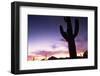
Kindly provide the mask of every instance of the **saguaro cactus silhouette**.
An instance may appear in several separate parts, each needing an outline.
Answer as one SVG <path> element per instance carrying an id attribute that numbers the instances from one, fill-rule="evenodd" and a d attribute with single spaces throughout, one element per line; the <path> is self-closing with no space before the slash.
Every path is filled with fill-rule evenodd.
<path id="1" fill-rule="evenodd" d="M 70 58 L 76 58 L 77 56 L 76 47 L 75 42 L 75 38 L 78 34 L 79 30 L 79 20 L 77 19 L 75 19 L 75 26 L 73 31 L 72 27 L 71 18 L 69 17 L 64 17 L 64 21 L 68 24 L 66 25 L 67 27 L 65 32 L 63 28 L 60 24 L 60 32 L 64 39 L 68 42 L 68 46 L 69 50 Z"/>

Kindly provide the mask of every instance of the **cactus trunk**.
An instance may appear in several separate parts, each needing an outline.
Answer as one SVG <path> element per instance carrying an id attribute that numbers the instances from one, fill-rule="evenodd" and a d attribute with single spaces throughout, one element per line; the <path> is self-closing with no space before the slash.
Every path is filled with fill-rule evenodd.
<path id="1" fill-rule="evenodd" d="M 76 58 L 77 56 L 75 43 L 75 41 L 72 37 L 72 39 L 68 41 L 69 53 L 71 58 Z"/>

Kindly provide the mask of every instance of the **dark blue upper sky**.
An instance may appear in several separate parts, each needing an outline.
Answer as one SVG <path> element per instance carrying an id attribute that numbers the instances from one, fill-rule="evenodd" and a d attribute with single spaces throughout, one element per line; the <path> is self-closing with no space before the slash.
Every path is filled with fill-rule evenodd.
<path id="1" fill-rule="evenodd" d="M 39 48 L 38 47 L 40 48 L 39 46 L 41 46 L 41 48 L 46 49 L 45 48 L 45 47 L 49 47 L 53 45 L 60 45 L 59 43 L 62 38 L 63 40 L 63 38 L 60 33 L 59 26 L 59 24 L 60 26 L 61 24 L 66 32 L 66 28 L 67 28 L 65 21 L 64 23 L 64 17 L 62 16 L 51 16 L 35 15 L 28 15 L 28 44 L 31 51 L 35 48 Z M 87 49 L 87 30 L 88 32 L 87 27 L 87 19 L 88 21 L 87 17 L 78 17 L 79 19 L 79 25 L 80 23 L 79 27 L 79 31 L 78 35 L 75 40 L 76 40 L 77 48 L 79 47 L 80 48 Z M 75 27 L 74 25 L 74 21 L 76 17 L 71 17 L 72 23 L 73 25 L 71 26 Z M 74 28 L 73 29 L 74 31 Z"/>

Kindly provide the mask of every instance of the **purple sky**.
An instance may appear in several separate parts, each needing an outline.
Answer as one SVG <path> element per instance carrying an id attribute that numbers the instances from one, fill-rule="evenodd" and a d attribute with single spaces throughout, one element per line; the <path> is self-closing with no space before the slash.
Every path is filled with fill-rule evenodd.
<path id="1" fill-rule="evenodd" d="M 28 52 L 30 53 L 32 52 L 43 51 L 41 50 L 46 51 L 59 51 L 61 50 L 68 51 L 67 42 L 62 40 L 64 39 L 63 38 L 60 33 L 59 26 L 60 25 L 62 25 L 65 31 L 67 27 L 66 28 L 66 23 L 64 21 L 64 17 L 62 16 L 51 16 L 35 15 L 28 15 Z M 88 46 L 87 48 L 87 33 L 88 29 L 87 31 L 88 27 L 87 29 L 88 18 L 86 17 L 71 17 L 72 24 L 73 24 L 72 26 L 74 27 L 74 22 L 75 18 L 79 18 L 79 31 L 78 35 L 75 39 L 75 40 L 77 51 L 82 51 L 83 49 L 83 51 L 87 50 Z"/>

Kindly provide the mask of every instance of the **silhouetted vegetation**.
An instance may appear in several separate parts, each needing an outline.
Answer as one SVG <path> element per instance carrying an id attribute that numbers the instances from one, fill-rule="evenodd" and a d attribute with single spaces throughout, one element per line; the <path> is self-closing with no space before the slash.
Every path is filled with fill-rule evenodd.
<path id="1" fill-rule="evenodd" d="M 76 50 L 75 39 L 78 34 L 79 30 L 79 20 L 77 19 L 75 19 L 75 29 L 73 33 L 71 18 L 69 17 L 64 17 L 64 20 L 66 23 L 67 28 L 65 29 L 68 31 L 64 31 L 63 27 L 60 25 L 60 32 L 64 39 L 68 42 L 68 46 L 69 50 L 70 58 L 77 58 L 77 54 Z"/>
<path id="2" fill-rule="evenodd" d="M 58 59 L 56 57 L 52 56 L 47 60 L 53 60 Z"/>
<path id="3" fill-rule="evenodd" d="M 88 53 L 87 50 L 86 50 L 83 55 L 84 58 L 87 58 L 88 57 Z"/>

